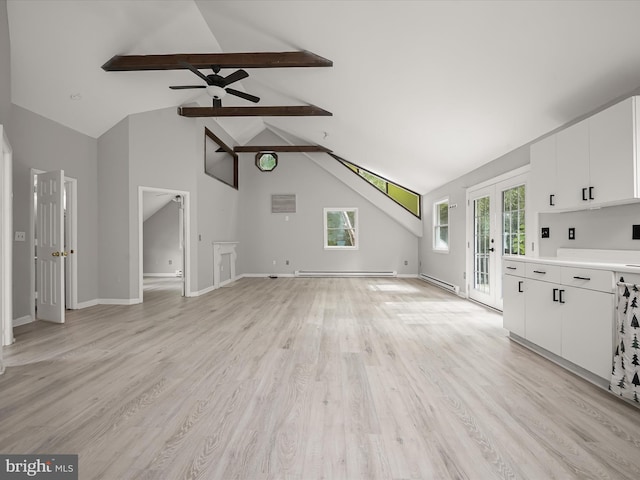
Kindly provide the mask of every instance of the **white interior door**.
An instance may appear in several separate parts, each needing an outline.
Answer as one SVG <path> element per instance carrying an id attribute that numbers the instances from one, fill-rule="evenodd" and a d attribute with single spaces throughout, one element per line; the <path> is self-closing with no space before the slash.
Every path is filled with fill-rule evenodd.
<path id="1" fill-rule="evenodd" d="M 64 172 L 60 170 L 37 175 L 37 230 L 38 234 L 37 257 L 37 318 L 63 324 L 65 317 L 65 293 L 64 288 L 65 280 L 64 261 L 66 253 L 64 249 L 64 206 L 63 202 L 64 188 Z"/>

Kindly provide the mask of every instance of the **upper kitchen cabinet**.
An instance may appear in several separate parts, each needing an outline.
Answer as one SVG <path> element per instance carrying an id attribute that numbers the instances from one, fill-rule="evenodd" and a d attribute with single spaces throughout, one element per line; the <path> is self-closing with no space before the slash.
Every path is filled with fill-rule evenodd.
<path id="1" fill-rule="evenodd" d="M 545 138 L 531 146 L 531 180 L 530 192 L 533 199 L 534 211 L 541 212 L 577 210 L 632 202 L 640 197 L 639 187 L 638 154 L 639 126 L 638 97 L 631 97 L 597 114 Z"/>
<path id="2" fill-rule="evenodd" d="M 595 115 L 589 119 L 589 129 L 590 179 L 589 186 L 592 199 L 591 203 L 602 203 L 615 202 L 638 197 L 638 179 L 637 164 L 638 144 L 637 103 L 640 97 L 631 97 Z"/>
<path id="3" fill-rule="evenodd" d="M 557 151 L 556 155 L 557 165 L 557 183 L 560 188 L 556 196 L 556 206 L 560 209 L 570 209 L 581 208 L 583 200 L 583 189 L 589 185 L 589 120 L 584 120 L 556 133 Z"/>
<path id="4" fill-rule="evenodd" d="M 534 212 L 553 210 L 556 204 L 557 189 L 556 148 L 556 135 L 551 135 L 531 145 L 530 152 L 530 159 L 531 167 L 529 177 L 531 187 L 529 191 L 529 198 L 531 203 L 529 208 Z"/>

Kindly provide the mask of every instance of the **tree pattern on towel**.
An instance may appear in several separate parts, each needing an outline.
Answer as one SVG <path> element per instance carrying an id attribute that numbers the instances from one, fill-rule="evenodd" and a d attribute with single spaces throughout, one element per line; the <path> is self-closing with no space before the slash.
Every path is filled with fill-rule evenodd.
<path id="1" fill-rule="evenodd" d="M 618 292 L 618 298 L 616 326 L 616 348 L 613 360 L 612 378 L 609 388 L 612 392 L 640 404 L 640 340 L 638 336 L 640 332 L 640 326 L 637 316 L 640 312 L 638 305 L 638 300 L 640 289 L 638 285 L 628 285 L 621 283 Z"/>

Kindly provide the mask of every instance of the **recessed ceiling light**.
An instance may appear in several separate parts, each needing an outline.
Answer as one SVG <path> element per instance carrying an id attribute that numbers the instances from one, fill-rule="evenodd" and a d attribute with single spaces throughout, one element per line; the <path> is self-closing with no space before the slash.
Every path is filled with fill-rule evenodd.
<path id="1" fill-rule="evenodd" d="M 73 93 L 75 94 L 71 94 L 70 97 L 71 100 L 78 101 L 82 99 L 82 95 L 79 93 Z"/>

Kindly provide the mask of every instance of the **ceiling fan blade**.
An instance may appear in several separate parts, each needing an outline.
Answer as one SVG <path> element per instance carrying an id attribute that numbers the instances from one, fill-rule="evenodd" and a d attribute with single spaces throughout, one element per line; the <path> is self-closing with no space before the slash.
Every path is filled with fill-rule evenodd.
<path id="1" fill-rule="evenodd" d="M 260 98 L 256 96 L 240 91 L 230 88 L 225 88 L 226 92 L 232 95 L 245 99 L 254 103 L 258 103 L 260 100 Z"/>
<path id="2" fill-rule="evenodd" d="M 226 86 L 231 84 L 248 77 L 250 75 L 244 70 L 241 69 L 236 71 L 224 78 L 224 85 L 222 86 Z"/>
<path id="3" fill-rule="evenodd" d="M 171 86 L 168 88 L 177 90 L 180 89 L 203 89 L 207 87 L 204 85 L 184 85 L 180 86 Z"/>
<path id="4" fill-rule="evenodd" d="M 195 74 L 205 81 L 207 85 L 211 85 L 211 82 L 209 78 L 205 75 L 200 72 L 197 68 L 190 64 L 186 62 L 179 62 L 180 65 L 190 70 Z"/>

